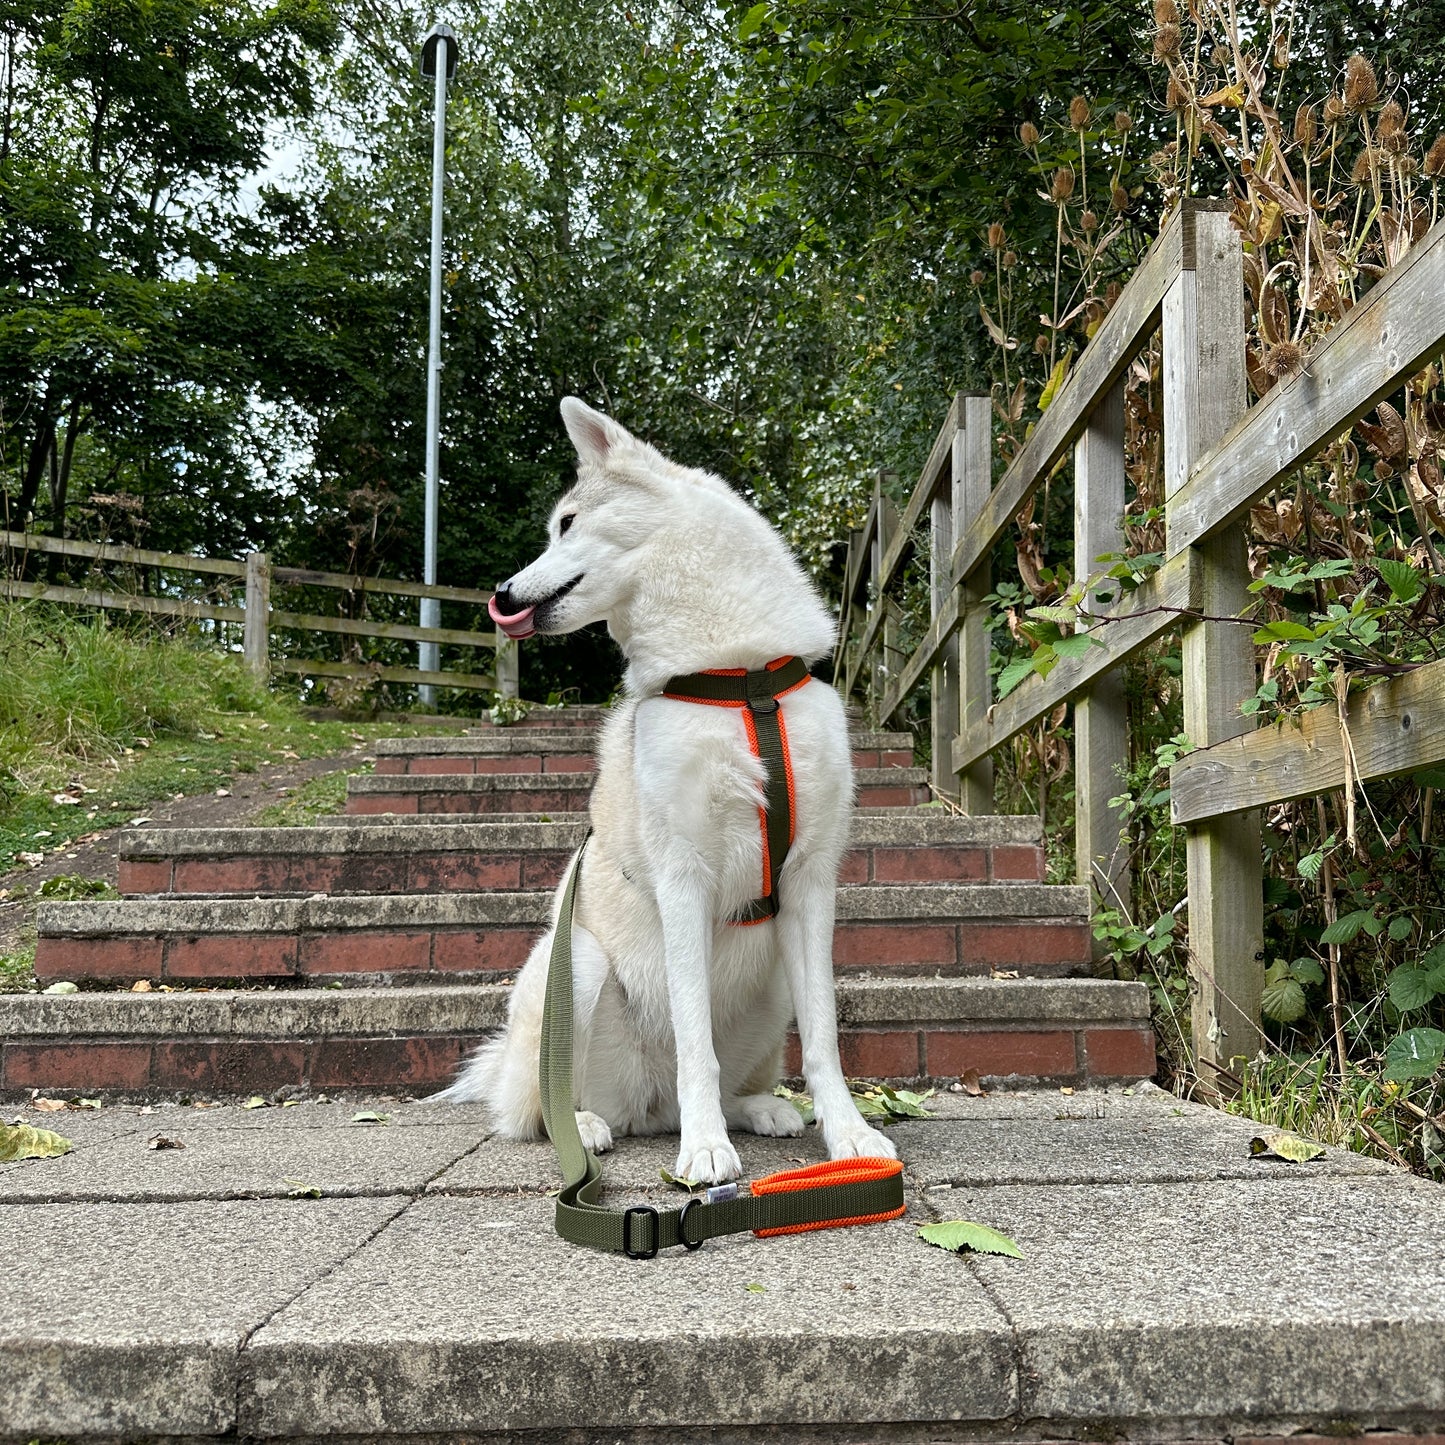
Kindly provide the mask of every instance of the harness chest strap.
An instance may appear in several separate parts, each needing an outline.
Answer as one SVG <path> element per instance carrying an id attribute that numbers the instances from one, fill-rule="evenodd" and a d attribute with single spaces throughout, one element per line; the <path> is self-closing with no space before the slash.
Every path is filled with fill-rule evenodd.
<path id="1" fill-rule="evenodd" d="M 663 696 L 672 700 L 741 710 L 751 751 L 765 765 L 765 804 L 759 809 L 763 859 L 761 895 L 729 921 L 740 926 L 765 922 L 776 916 L 779 906 L 778 880 L 795 834 L 794 790 L 791 760 L 780 700 L 811 681 L 806 664 L 798 657 L 782 657 L 759 670 L 725 669 L 675 676 L 664 685 Z"/>

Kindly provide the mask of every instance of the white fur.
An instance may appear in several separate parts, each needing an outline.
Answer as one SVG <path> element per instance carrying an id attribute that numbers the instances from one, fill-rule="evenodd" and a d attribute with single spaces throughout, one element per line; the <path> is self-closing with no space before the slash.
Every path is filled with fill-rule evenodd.
<path id="1" fill-rule="evenodd" d="M 558 634 L 604 619 L 627 658 L 626 695 L 602 730 L 591 808 L 593 836 L 582 865 L 573 940 L 577 1053 L 574 1074 L 579 1123 L 588 1146 L 605 1150 L 614 1136 L 681 1130 L 676 1174 L 717 1183 L 743 1172 L 727 1129 L 781 1136 L 801 1132 L 796 1110 L 772 1096 L 788 1024 L 796 1016 L 807 1080 L 831 1158 L 895 1154 L 890 1142 L 861 1119 L 839 1062 L 832 966 L 836 879 L 848 832 L 853 786 L 847 726 L 838 694 L 821 682 L 808 682 L 781 703 L 795 776 L 796 836 L 779 882 L 781 912 L 773 922 L 738 928 L 724 921 L 761 892 L 762 765 L 749 751 L 741 712 L 658 697 L 669 677 L 709 668 L 757 668 L 782 655 L 813 661 L 829 650 L 834 626 L 807 577 L 772 527 L 717 477 L 673 464 L 611 419 L 568 397 L 561 412 L 579 456 L 579 479 L 553 512 L 545 553 L 505 584 L 519 606 L 537 605 L 536 630 Z M 543 1131 L 537 1060 L 551 933 L 538 942 L 512 990 L 507 1029 L 477 1052 L 441 1098 L 484 1100 L 501 1135 L 534 1139 Z M 554 603 L 547 599 L 579 575 L 576 587 Z"/>

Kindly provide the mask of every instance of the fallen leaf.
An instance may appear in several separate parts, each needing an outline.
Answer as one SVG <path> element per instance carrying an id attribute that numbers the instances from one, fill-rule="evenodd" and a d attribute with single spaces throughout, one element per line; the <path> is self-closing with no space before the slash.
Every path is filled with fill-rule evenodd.
<path id="1" fill-rule="evenodd" d="M 984 1097 L 986 1092 L 981 1085 L 981 1077 L 978 1069 L 968 1069 L 958 1078 L 964 1092 L 971 1097 Z"/>
<path id="2" fill-rule="evenodd" d="M 1253 1157 L 1278 1158 L 1294 1163 L 1308 1162 L 1326 1153 L 1324 1146 L 1283 1131 L 1274 1131 L 1265 1135 L 1252 1138 L 1250 1142 L 1250 1152 Z"/>
<path id="3" fill-rule="evenodd" d="M 80 1098 L 71 1101 L 73 1106 L 83 1110 L 98 1111 L 102 1109 L 102 1101 L 98 1098 Z"/>
<path id="4" fill-rule="evenodd" d="M 46 1112 L 64 1111 L 67 1107 L 66 1102 L 62 1100 L 36 1097 L 30 1101 L 30 1107 L 38 1111 Z"/>
<path id="5" fill-rule="evenodd" d="M 1075 1089 L 1070 1086 L 1061 1086 L 1059 1092 L 1063 1095 L 1069 1096 L 1075 1094 Z"/>
<path id="6" fill-rule="evenodd" d="M 32 868 L 40 865 L 44 860 L 44 853 L 21 851 L 15 855 L 18 863 Z"/>
<path id="7" fill-rule="evenodd" d="M 1022 1258 L 1022 1253 L 1014 1241 L 1002 1234 L 987 1227 L 968 1221 L 955 1220 L 923 1225 L 918 1230 L 918 1236 L 930 1245 L 955 1252 L 978 1252 Z"/>
<path id="8" fill-rule="evenodd" d="M 131 987 L 130 991 L 140 993 L 152 991 L 154 985 L 148 980 L 142 979 L 136 981 Z"/>
<path id="9" fill-rule="evenodd" d="M 298 1179 L 283 1178 L 283 1183 L 289 1186 L 288 1197 L 293 1198 L 322 1198 L 322 1191 L 320 1187 Z"/>
<path id="10" fill-rule="evenodd" d="M 55 1157 L 69 1152 L 73 1146 L 71 1141 L 51 1131 L 24 1124 L 0 1125 L 0 1163 L 23 1159 Z"/>
<path id="11" fill-rule="evenodd" d="M 749 1282 L 744 1285 L 744 1289 L 748 1292 L 758 1294 L 767 1292 L 766 1287 L 760 1283 L 754 1282 Z"/>
<path id="12" fill-rule="evenodd" d="M 181 1149 L 185 1147 L 184 1143 L 178 1139 L 157 1134 L 150 1137 L 145 1144 L 148 1150 L 162 1150 Z"/>
<path id="13" fill-rule="evenodd" d="M 389 1115 L 378 1113 L 374 1111 L 363 1110 L 356 1113 L 352 1116 L 351 1122 L 365 1124 L 379 1124 L 384 1125 L 389 1124 Z"/>
<path id="14" fill-rule="evenodd" d="M 663 1182 L 669 1185 L 690 1191 L 699 1187 L 699 1181 L 684 1177 L 676 1176 L 663 1167 L 659 1171 L 659 1175 Z"/>
<path id="15" fill-rule="evenodd" d="M 256 1095 L 249 1098 L 241 1104 L 241 1108 L 249 1110 L 267 1107 L 267 1100 L 262 1096 Z"/>
<path id="16" fill-rule="evenodd" d="M 61 981 L 43 988 L 42 993 L 49 995 L 57 995 L 74 994 L 80 992 L 77 984 L 71 981 Z"/>
<path id="17" fill-rule="evenodd" d="M 227 788 L 216 788 L 214 795 L 218 797 L 226 797 L 231 796 L 231 790 Z"/>

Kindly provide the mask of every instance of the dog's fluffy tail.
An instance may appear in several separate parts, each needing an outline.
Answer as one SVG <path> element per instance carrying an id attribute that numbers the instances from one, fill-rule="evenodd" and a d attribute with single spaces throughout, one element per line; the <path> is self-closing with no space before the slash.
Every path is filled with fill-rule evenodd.
<path id="1" fill-rule="evenodd" d="M 516 981 L 510 998 L 507 1027 L 480 1046 L 464 1063 L 454 1083 L 431 1098 L 446 1102 L 481 1102 L 486 1106 L 492 1128 L 503 1137 L 514 1139 L 537 1139 L 544 1129 L 538 1071 L 547 962 L 551 935 L 547 935 L 538 943 Z"/>

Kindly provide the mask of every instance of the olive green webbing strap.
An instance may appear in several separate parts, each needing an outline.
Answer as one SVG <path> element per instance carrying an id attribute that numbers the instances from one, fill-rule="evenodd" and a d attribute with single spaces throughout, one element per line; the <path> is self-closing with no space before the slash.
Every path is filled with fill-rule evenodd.
<path id="1" fill-rule="evenodd" d="M 556 1204 L 556 1232 L 571 1243 L 641 1257 L 654 1256 L 659 1249 L 682 1244 L 694 1250 L 706 1239 L 734 1233 L 869 1220 L 901 1214 L 904 1204 L 900 1167 L 893 1161 L 848 1161 L 837 1168 L 876 1166 L 873 1177 L 763 1194 L 740 1193 L 734 1198 L 710 1202 L 694 1196 L 678 1211 L 644 1205 L 612 1210 L 596 1203 L 602 1187 L 600 1162 L 583 1145 L 576 1120 L 572 1081 L 573 1049 L 573 988 L 571 932 L 584 843 L 568 871 L 550 957 L 541 1036 L 540 1083 L 544 1120 L 560 1162 L 565 1183 Z M 771 1180 L 785 1181 L 793 1176 L 776 1174 Z"/>

